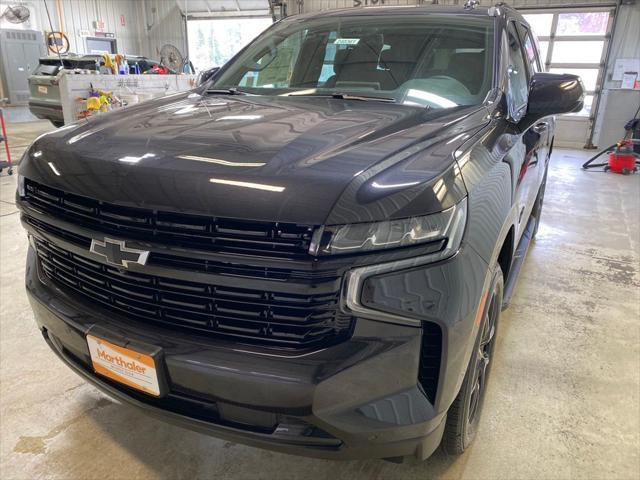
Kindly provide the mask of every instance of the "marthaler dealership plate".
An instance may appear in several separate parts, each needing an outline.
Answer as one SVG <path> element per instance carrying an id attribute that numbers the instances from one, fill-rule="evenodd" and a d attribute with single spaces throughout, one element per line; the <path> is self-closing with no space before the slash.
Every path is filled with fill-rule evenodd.
<path id="1" fill-rule="evenodd" d="M 94 369 L 97 373 L 123 384 L 154 396 L 160 396 L 159 380 L 155 362 L 153 357 L 136 351 L 113 344 L 103 339 L 87 334 L 87 340 Z"/>

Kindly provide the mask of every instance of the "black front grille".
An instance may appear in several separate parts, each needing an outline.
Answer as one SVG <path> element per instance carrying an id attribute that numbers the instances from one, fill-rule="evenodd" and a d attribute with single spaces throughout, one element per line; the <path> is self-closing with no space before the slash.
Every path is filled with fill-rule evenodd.
<path id="1" fill-rule="evenodd" d="M 435 402 L 439 378 L 442 352 L 442 333 L 440 327 L 436 324 L 432 322 L 423 322 L 421 353 L 419 372 L 419 381 L 427 397 L 433 405 Z"/>
<path id="2" fill-rule="evenodd" d="M 26 179 L 25 184 L 27 204 L 52 217 L 80 225 L 99 232 L 116 235 L 122 238 L 153 241 L 167 245 L 246 255 L 298 259 L 307 257 L 314 226 L 285 223 L 249 221 L 179 213 L 121 206 L 65 192 Z"/>
<path id="3" fill-rule="evenodd" d="M 38 239 L 36 243 L 41 272 L 56 284 L 71 291 L 86 301 L 90 301 L 134 319 L 240 341 L 281 347 L 306 348 L 323 346 L 344 340 L 351 334 L 352 318 L 341 313 L 339 309 L 339 290 L 328 294 L 310 294 L 306 295 L 253 290 L 179 280 L 121 270 L 94 261 Z"/>
<path id="4" fill-rule="evenodd" d="M 247 278 L 258 278 L 276 281 L 294 281 L 298 283 L 315 284 L 326 282 L 339 282 L 340 274 L 335 270 L 328 269 L 324 270 L 320 269 L 300 270 L 288 268 L 280 268 L 269 266 L 260 266 L 216 261 L 192 255 L 175 255 L 152 251 L 146 264 L 171 269 Z M 62 239 L 89 250 L 92 239 L 55 226 L 28 215 L 24 215 L 23 220 L 41 233 L 53 235 Z"/>

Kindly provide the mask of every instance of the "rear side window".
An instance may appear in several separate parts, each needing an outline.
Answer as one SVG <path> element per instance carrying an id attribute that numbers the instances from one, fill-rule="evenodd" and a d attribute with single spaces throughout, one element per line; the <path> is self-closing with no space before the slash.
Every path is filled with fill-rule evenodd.
<path id="1" fill-rule="evenodd" d="M 512 119 L 519 120 L 525 113 L 528 100 L 528 95 L 529 83 L 527 73 L 526 62 L 514 22 L 509 22 L 506 34 L 507 35 L 508 63 L 507 69 L 508 89 L 507 95 L 509 106 L 509 113 Z"/>

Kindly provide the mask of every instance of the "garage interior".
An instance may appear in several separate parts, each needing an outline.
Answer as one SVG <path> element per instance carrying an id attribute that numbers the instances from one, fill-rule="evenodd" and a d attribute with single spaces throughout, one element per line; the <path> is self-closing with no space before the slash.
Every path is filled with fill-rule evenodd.
<path id="1" fill-rule="evenodd" d="M 12 166 L 2 144 L 0 194 L 0 477 L 4 479 L 60 478 L 215 479 L 285 478 L 386 479 L 574 479 L 640 479 L 640 174 L 623 175 L 580 168 L 592 155 L 623 138 L 625 125 L 640 107 L 640 71 L 629 89 L 619 69 L 640 64 L 640 3 L 634 0 L 608 1 L 513 0 L 509 3 L 523 13 L 536 32 L 547 71 L 580 74 L 587 94 L 583 111 L 558 117 L 540 231 L 528 254 L 509 308 L 503 313 L 493 369 L 479 432 L 472 448 L 457 458 L 438 451 L 421 465 L 399 465 L 379 460 L 341 462 L 289 456 L 221 440 L 178 428 L 117 404 L 59 362 L 36 327 L 24 287 L 27 240 L 15 202 L 20 157 L 33 140 L 56 127 L 30 113 L 28 77 L 49 47 L 44 41 L 51 30 L 66 32 L 69 53 L 89 54 L 109 43 L 119 52 L 158 60 L 167 44 L 193 63 L 193 76 L 211 67 L 222 65 L 278 17 L 335 9 L 432 3 L 424 0 L 300 0 L 275 3 L 264 0 L 39 0 L 1 2 L 0 12 L 19 5 L 30 11 L 29 20 L 18 24 L 2 17 L 2 83 L 3 113 Z M 30 53 L 25 45 L 33 41 L 19 33 L 33 32 L 37 47 Z M 433 3 L 461 5 L 465 2 L 440 0 Z"/>

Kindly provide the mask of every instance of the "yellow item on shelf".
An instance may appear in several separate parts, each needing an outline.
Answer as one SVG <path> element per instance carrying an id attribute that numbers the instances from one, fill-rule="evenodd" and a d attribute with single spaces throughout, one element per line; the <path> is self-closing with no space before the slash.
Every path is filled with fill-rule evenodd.
<path id="1" fill-rule="evenodd" d="M 109 54 L 105 53 L 102 58 L 103 58 L 104 63 L 105 67 L 109 68 L 114 75 L 117 74 L 117 70 L 116 65 L 115 65 L 113 60 Z"/>
<path id="2" fill-rule="evenodd" d="M 100 98 L 96 97 L 90 97 L 86 99 L 87 106 L 87 110 L 94 111 L 95 111 L 99 110 L 101 106 L 101 102 Z"/>
<path id="3" fill-rule="evenodd" d="M 107 95 L 103 94 L 99 97 L 100 105 L 100 110 L 104 112 L 108 111 L 110 108 L 110 103 L 108 98 Z"/>

